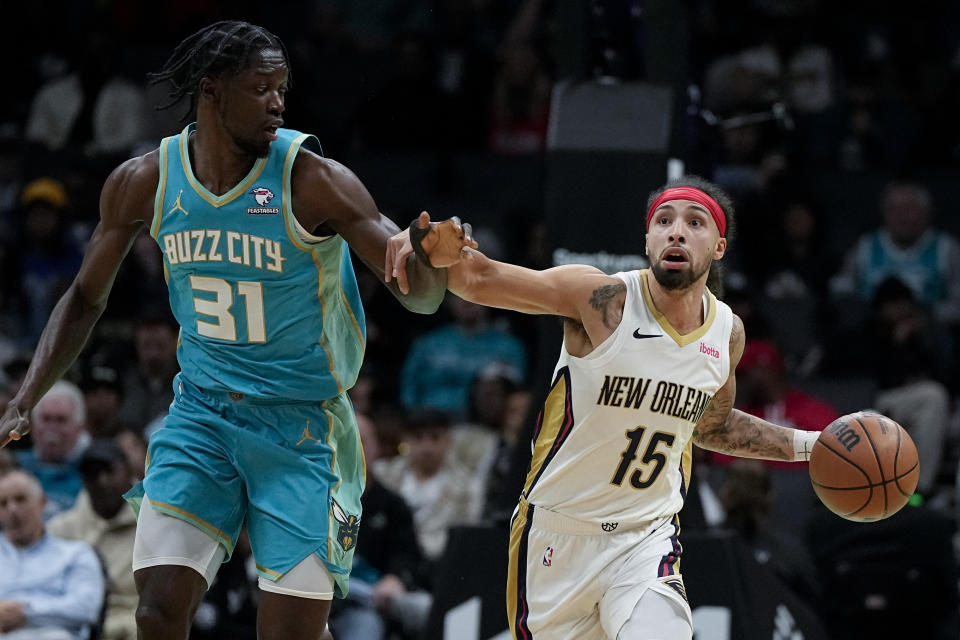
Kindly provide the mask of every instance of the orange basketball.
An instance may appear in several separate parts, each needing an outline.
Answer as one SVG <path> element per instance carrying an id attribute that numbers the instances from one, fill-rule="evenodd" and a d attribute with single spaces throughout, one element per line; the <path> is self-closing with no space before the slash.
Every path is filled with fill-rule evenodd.
<path id="1" fill-rule="evenodd" d="M 891 516 L 904 506 L 916 489 L 919 475 L 919 462 L 916 446 L 906 431 L 890 418 L 877 413 L 856 412 L 839 418 L 826 427 L 812 448 L 809 464 L 809 472 L 814 490 L 824 505 L 836 514 L 849 520 L 863 522 L 879 520 Z"/>

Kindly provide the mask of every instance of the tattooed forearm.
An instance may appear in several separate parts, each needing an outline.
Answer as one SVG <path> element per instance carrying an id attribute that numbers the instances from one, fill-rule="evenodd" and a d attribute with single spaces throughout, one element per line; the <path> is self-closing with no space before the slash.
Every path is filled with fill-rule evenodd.
<path id="1" fill-rule="evenodd" d="M 738 410 L 730 410 L 710 405 L 705 412 L 695 431 L 694 438 L 695 443 L 706 449 L 735 456 L 776 460 L 793 460 L 793 429 L 779 426 Z"/>
<path id="2" fill-rule="evenodd" d="M 625 297 L 626 289 L 626 284 L 616 284 L 604 285 L 594 290 L 589 301 L 590 305 L 596 310 L 601 311 L 603 323 L 608 328 L 614 329 L 618 326 L 622 316 L 622 307 L 623 301 L 621 300 L 620 305 L 616 303 L 617 298 L 621 296 Z"/>

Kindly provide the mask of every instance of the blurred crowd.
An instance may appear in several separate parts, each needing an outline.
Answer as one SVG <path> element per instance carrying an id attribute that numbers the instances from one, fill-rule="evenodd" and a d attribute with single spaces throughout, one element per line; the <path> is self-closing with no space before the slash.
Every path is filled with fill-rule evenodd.
<path id="1" fill-rule="evenodd" d="M 953 544 L 960 501 L 960 252 L 955 173 L 960 156 L 960 7 L 930 13 L 853 1 L 840 10 L 821 0 L 715 2 L 668 3 L 683 25 L 686 64 L 672 80 L 681 105 L 675 156 L 735 196 L 739 229 L 725 264 L 725 298 L 745 322 L 748 340 L 738 374 L 738 402 L 743 409 L 789 426 L 820 430 L 843 412 L 872 407 L 901 422 L 917 443 L 922 463 L 919 492 L 905 512 L 882 526 L 852 530 L 815 503 L 803 465 L 761 464 L 699 454 L 684 528 L 730 528 L 795 591 L 838 620 L 854 611 L 887 632 L 906 604 L 931 626 L 903 637 L 957 637 L 957 565 Z M 545 162 L 552 86 L 569 48 L 562 31 L 569 9 L 555 0 L 316 0 L 309 4 L 170 0 L 156 3 L 80 2 L 50 12 L 44 3 L 22 3 L 11 17 L 29 37 L 11 53 L 19 84 L 0 107 L 0 380 L 4 400 L 14 395 L 51 308 L 77 271 L 86 240 L 96 223 L 98 192 L 108 172 L 129 155 L 147 152 L 182 126 L 183 105 L 156 112 L 166 93 L 145 81 L 183 36 L 222 17 L 242 17 L 270 28 L 287 43 L 294 73 L 286 110 L 289 126 L 317 134 L 328 156 L 343 160 L 425 151 L 449 158 L 470 154 L 492 164 L 507 156 Z M 537 405 L 537 363 L 556 354 L 538 352 L 535 322 L 449 298 L 438 315 L 427 318 L 406 314 L 366 268 L 357 266 L 369 326 L 366 360 L 352 395 L 367 456 L 368 484 L 350 598 L 335 605 L 331 625 L 338 639 L 417 638 L 430 609 L 433 578 L 452 526 L 507 522 L 518 493 Z M 160 251 L 146 233 L 137 240 L 119 275 L 108 308 L 76 367 L 35 407 L 31 437 L 0 453 L 0 558 L 29 549 L 81 580 L 44 589 L 14 582 L 0 571 L 0 638 L 20 628 L 47 629 L 53 638 L 132 639 L 135 591 L 128 565 L 136 519 L 117 496 L 143 474 L 148 438 L 162 425 L 177 370 L 177 327 L 168 310 Z M 575 80 L 611 82 L 652 80 L 662 2 L 589 0 L 581 10 Z M 194 638 L 252 637 L 256 612 L 255 568 L 242 539 L 197 613 Z M 513 222 L 504 211 L 476 221 L 481 246 L 497 257 L 538 268 L 548 265 L 544 211 Z M 71 616 L 29 620 L 19 603 L 26 593 L 63 604 L 72 595 Z M 913 549 L 909 536 L 924 536 L 925 564 L 892 563 Z M 384 210 L 403 226 L 416 211 Z M 96 558 L 67 539 L 91 545 Z M 100 590 L 107 598 L 75 597 Z"/>

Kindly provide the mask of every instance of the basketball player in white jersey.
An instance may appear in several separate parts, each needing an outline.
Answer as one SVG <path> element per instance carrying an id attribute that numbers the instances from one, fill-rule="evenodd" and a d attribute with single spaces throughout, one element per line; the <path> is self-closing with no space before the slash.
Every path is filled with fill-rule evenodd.
<path id="1" fill-rule="evenodd" d="M 692 444 L 731 455 L 780 460 L 806 460 L 818 433 L 782 427 L 733 409 L 736 384 L 734 372 L 744 347 L 744 324 L 706 286 L 712 263 L 724 256 L 733 225 L 731 199 L 716 186 L 692 175 L 657 189 L 650 197 L 646 219 L 646 250 L 651 269 L 608 275 L 591 266 L 569 265 L 538 271 L 494 261 L 471 249 L 471 238 L 453 221 L 430 223 L 426 214 L 388 244 L 386 273 L 404 287 L 403 260 L 412 250 L 429 263 L 424 250 L 464 256 L 448 269 L 448 289 L 458 296 L 477 303 L 529 313 L 558 315 L 564 319 L 564 338 L 551 386 L 534 433 L 531 465 L 511 526 L 507 597 L 508 615 L 513 638 L 543 640 L 588 639 L 671 640 L 692 639 L 692 619 L 680 570 L 679 513 L 689 487 Z"/>

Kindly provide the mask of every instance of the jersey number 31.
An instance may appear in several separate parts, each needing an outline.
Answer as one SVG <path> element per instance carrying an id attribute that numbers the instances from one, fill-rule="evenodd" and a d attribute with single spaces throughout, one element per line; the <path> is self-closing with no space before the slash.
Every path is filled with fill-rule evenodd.
<path id="1" fill-rule="evenodd" d="M 193 291 L 213 293 L 214 299 L 197 297 L 193 299 L 195 311 L 199 314 L 216 318 L 216 323 L 197 319 L 197 333 L 202 336 L 233 342 L 237 341 L 236 321 L 231 309 L 234 301 L 233 286 L 229 281 L 220 278 L 190 275 L 190 283 Z M 263 294 L 261 282 L 240 281 L 235 283 L 238 296 L 244 298 L 246 316 L 247 342 L 262 343 L 266 341 Z"/>

